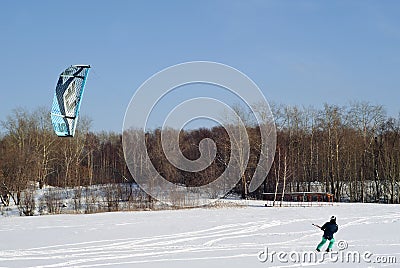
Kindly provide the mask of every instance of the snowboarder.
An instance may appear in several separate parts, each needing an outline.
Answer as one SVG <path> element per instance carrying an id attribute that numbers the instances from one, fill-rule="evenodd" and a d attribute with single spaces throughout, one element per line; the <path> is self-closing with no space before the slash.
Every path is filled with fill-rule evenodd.
<path id="1" fill-rule="evenodd" d="M 336 223 L 336 217 L 334 216 L 333 215 L 330 219 L 330 221 L 325 223 L 322 227 L 314 224 L 313 225 L 319 228 L 324 231 L 324 233 L 322 239 L 322 240 L 318 245 L 316 249 L 319 253 L 325 243 L 329 240 L 329 244 L 327 249 L 326 252 L 331 252 L 335 241 L 333 234 L 337 232 L 338 230 L 338 226 Z"/>

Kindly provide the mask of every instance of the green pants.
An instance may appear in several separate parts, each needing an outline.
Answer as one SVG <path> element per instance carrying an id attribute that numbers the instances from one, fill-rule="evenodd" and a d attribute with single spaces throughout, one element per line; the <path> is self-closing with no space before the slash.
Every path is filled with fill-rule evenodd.
<path id="1" fill-rule="evenodd" d="M 317 249 L 320 250 L 323 246 L 328 240 L 329 239 L 327 239 L 323 237 L 321 242 L 318 244 Z M 330 251 L 333 247 L 335 240 L 334 238 L 333 238 L 328 241 L 330 241 L 328 247 L 328 248 Z"/>

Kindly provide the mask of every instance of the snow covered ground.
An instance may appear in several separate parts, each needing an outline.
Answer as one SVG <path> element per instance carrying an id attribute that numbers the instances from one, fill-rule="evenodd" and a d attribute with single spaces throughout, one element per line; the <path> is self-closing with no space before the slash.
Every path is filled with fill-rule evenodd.
<path id="1" fill-rule="evenodd" d="M 296 267 L 303 266 L 326 267 L 397 267 L 400 262 L 400 205 L 360 204 L 336 204 L 332 206 L 295 208 L 291 207 L 275 208 L 265 207 L 262 201 L 250 201 L 243 207 L 203 208 L 161 211 L 123 212 L 86 215 L 54 215 L 31 217 L 0 217 L 0 267 L 175 267 Z M 345 240 L 340 244 L 349 246 L 344 250 L 339 250 L 336 243 L 334 255 L 327 255 L 323 261 L 319 259 L 308 261 L 298 257 L 313 251 L 320 240 L 322 233 L 310 223 L 324 224 L 332 214 L 337 216 L 339 226 L 336 241 Z M 354 252 L 361 255 L 360 261 L 342 259 L 346 252 Z M 377 262 L 393 262 L 395 259 L 397 264 L 378 264 Z M 320 259 L 325 253 L 314 253 Z M 265 254 L 267 250 L 270 255 L 267 261 Z"/>

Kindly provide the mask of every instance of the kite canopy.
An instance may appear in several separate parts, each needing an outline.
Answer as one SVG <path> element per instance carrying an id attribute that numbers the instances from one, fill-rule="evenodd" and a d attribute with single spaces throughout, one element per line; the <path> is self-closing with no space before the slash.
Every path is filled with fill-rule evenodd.
<path id="1" fill-rule="evenodd" d="M 81 102 L 86 80 L 90 66 L 91 65 L 72 65 L 60 74 L 57 84 L 54 96 L 51 112 L 51 119 L 54 130 L 57 135 L 61 137 L 74 137 Z"/>

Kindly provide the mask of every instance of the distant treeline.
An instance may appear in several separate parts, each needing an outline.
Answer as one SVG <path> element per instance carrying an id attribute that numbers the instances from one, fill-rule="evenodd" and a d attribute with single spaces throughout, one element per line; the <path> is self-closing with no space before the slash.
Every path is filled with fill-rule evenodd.
<path id="1" fill-rule="evenodd" d="M 357 202 L 380 202 L 400 203 L 400 119 L 387 116 L 382 106 L 365 103 L 353 103 L 343 107 L 327 104 L 321 109 L 276 105 L 272 106 L 277 132 L 277 146 L 274 162 L 269 173 L 261 187 L 253 193 L 248 193 L 248 185 L 257 166 L 260 152 L 260 129 L 245 109 L 241 109 L 240 113 L 246 125 L 251 148 L 249 162 L 242 178 L 232 191 L 244 198 L 262 198 L 262 192 L 312 191 L 316 184 L 324 191 L 334 194 L 336 200 L 347 200 Z M 127 168 L 122 147 L 122 135 L 117 133 L 94 133 L 90 131 L 90 120 L 81 117 L 75 138 L 59 138 L 53 133 L 47 109 L 41 109 L 31 112 L 18 108 L 1 123 L 3 133 L 0 139 L 0 189 L 2 205 L 7 205 L 10 200 L 19 203 L 23 192 L 36 181 L 40 187 L 47 185 L 62 187 L 86 186 L 100 184 L 111 184 L 132 183 L 136 177 L 145 175 L 147 168 L 141 161 L 144 152 L 137 152 L 132 176 Z M 146 132 L 146 144 L 148 153 L 153 164 L 160 174 L 171 182 L 189 186 L 203 185 L 212 181 L 223 173 L 230 160 L 230 150 L 231 142 L 227 133 L 223 127 L 219 126 L 209 129 L 184 130 L 180 132 L 179 146 L 184 156 L 193 161 L 200 157 L 199 142 L 205 138 L 211 138 L 216 144 L 217 154 L 213 162 L 207 169 L 196 173 L 179 170 L 170 163 L 163 153 L 161 142 L 161 129 Z M 265 108 L 255 106 L 256 112 L 263 113 Z"/>

